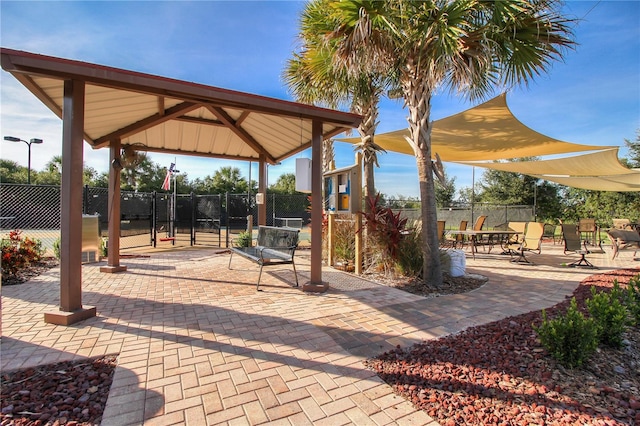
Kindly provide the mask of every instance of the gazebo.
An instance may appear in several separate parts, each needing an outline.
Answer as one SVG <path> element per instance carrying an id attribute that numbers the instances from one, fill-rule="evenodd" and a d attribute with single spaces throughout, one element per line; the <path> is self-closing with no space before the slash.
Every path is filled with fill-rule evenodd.
<path id="1" fill-rule="evenodd" d="M 78 61 L 1 48 L 0 52 L 2 69 L 10 73 L 63 121 L 60 292 L 60 311 L 45 314 L 45 322 L 68 325 L 96 315 L 96 308 L 82 305 L 81 233 L 82 197 L 83 146 L 85 141 L 94 149 L 110 148 L 109 185 L 109 249 L 107 265 L 100 269 L 106 273 L 127 271 L 119 258 L 121 149 L 253 161 L 259 164 L 258 191 L 263 194 L 266 189 L 266 167 L 308 148 L 312 147 L 312 192 L 320 195 L 322 186 L 322 140 L 358 126 L 361 120 L 359 115 L 131 71 Z M 314 214 L 312 218 L 310 282 L 303 285 L 304 291 L 325 291 L 328 285 L 322 281 L 321 258 L 321 214 Z M 312 212 L 322 212 L 322 197 L 312 197 Z M 266 206 L 259 204 L 258 224 L 266 224 Z"/>

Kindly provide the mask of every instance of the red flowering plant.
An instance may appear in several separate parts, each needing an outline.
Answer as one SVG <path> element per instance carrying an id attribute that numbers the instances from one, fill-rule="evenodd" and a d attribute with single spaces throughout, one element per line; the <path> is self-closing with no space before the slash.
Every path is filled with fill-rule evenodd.
<path id="1" fill-rule="evenodd" d="M 2 239 L 1 246 L 2 274 L 12 276 L 16 275 L 18 271 L 26 267 L 32 263 L 40 261 L 44 253 L 41 241 L 27 237 L 22 237 L 21 231 L 16 229 L 9 233 L 9 239 Z"/>
<path id="2" fill-rule="evenodd" d="M 386 252 L 392 260 L 397 260 L 400 245 L 407 226 L 407 218 L 401 217 L 401 212 L 395 213 L 391 208 L 380 206 L 380 193 L 374 197 L 370 196 L 366 199 L 368 209 L 364 212 L 359 212 L 363 217 L 366 222 L 367 229 L 370 235 Z"/>

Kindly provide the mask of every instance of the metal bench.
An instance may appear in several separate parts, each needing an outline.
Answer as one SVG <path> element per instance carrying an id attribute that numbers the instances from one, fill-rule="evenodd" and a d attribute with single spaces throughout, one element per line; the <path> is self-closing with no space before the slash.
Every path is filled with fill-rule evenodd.
<path id="1" fill-rule="evenodd" d="M 292 264 L 297 287 L 299 285 L 294 260 L 295 251 L 298 245 L 299 231 L 300 230 L 280 227 L 264 226 L 259 226 L 258 231 L 258 235 L 255 246 L 247 247 L 231 247 L 231 253 L 228 268 L 231 269 L 231 262 L 233 254 L 237 254 L 251 261 L 260 265 L 260 271 L 257 284 L 257 290 L 260 291 L 259 286 L 263 268 L 265 266 L 283 264 Z"/>

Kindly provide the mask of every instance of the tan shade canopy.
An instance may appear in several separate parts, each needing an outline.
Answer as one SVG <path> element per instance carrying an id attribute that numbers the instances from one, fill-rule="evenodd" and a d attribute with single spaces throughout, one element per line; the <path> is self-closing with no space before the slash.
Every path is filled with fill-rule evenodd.
<path id="1" fill-rule="evenodd" d="M 431 135 L 432 155 L 439 154 L 442 161 L 450 162 L 457 161 L 478 161 L 516 158 L 597 150 L 614 147 L 584 145 L 565 142 L 540 134 L 521 123 L 512 113 L 506 104 L 506 94 L 501 94 L 493 99 L 455 115 L 434 121 Z M 409 136 L 409 129 L 403 129 L 387 133 L 375 135 L 375 143 L 388 151 L 415 155 L 405 138 Z M 360 142 L 360 137 L 337 140 L 354 144 Z"/>
<path id="2" fill-rule="evenodd" d="M 628 191 L 640 191 L 640 170 L 630 169 L 621 164 L 618 158 L 618 148 L 592 153 L 550 160 L 509 162 L 457 162 L 455 163 L 529 175 L 568 186 L 585 189 L 623 192 Z"/>
<path id="3" fill-rule="evenodd" d="M 623 175 L 634 174 L 634 171 L 624 166 L 618 159 L 618 148 L 581 155 L 548 160 L 528 161 L 506 162 L 457 162 L 455 163 L 473 166 L 478 166 L 491 169 L 533 175 L 552 175 L 561 176 L 566 175 L 574 177 L 579 176 L 584 177 L 588 177 L 612 175 Z"/>
<path id="4" fill-rule="evenodd" d="M 624 175 L 602 176 L 595 177 L 583 176 L 572 177 L 550 176 L 533 176 L 538 178 L 543 179 L 567 186 L 584 189 L 602 191 L 627 192 L 635 192 L 640 191 L 640 169 L 634 173 Z"/>

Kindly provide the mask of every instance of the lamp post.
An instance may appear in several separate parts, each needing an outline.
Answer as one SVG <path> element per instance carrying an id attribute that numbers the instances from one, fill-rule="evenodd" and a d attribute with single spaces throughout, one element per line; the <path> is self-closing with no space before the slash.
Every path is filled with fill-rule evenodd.
<path id="1" fill-rule="evenodd" d="M 31 168 L 31 145 L 34 144 L 42 144 L 43 140 L 41 139 L 33 138 L 29 141 L 23 140 L 19 138 L 11 136 L 5 136 L 4 139 L 5 140 L 13 142 L 23 142 L 27 144 L 28 148 L 28 184 L 31 184 L 30 176 Z"/>

